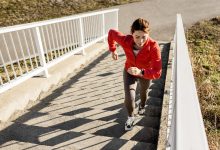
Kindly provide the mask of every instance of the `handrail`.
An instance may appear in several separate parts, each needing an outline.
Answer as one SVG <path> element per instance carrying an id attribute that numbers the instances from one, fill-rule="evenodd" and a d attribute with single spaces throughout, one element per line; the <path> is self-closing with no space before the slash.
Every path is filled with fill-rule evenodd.
<path id="1" fill-rule="evenodd" d="M 7 27 L 4 27 L 0 28 L 0 34 L 3 33 L 11 32 L 21 30 L 27 29 L 35 27 L 43 26 L 51 24 L 58 23 L 71 20 L 87 17 L 96 15 L 108 13 L 118 11 L 118 9 L 112 9 L 110 10 L 106 10 L 94 12 L 89 13 L 85 13 L 74 15 L 69 16 L 65 17 L 52 19 L 44 21 L 34 22 L 25 24 L 21 24 Z"/>
<path id="2" fill-rule="evenodd" d="M 207 150 L 209 149 L 206 135 L 199 102 L 191 65 L 185 36 L 184 31 L 181 15 L 177 13 L 176 32 L 174 38 L 175 43 L 174 52 L 174 59 L 173 83 L 174 92 L 173 95 L 173 110 L 171 126 L 168 143 L 168 149 L 175 150 Z"/>
<path id="3" fill-rule="evenodd" d="M 0 93 L 1 93 L 9 89 L 34 76 L 39 75 L 43 75 L 49 78 L 48 69 L 49 68 L 75 54 L 81 54 L 85 55 L 84 49 L 88 47 L 97 42 L 101 41 L 105 42 L 109 28 L 118 28 L 118 9 L 111 9 L 109 10 L 99 11 L 87 13 L 79 14 L 71 16 L 43 21 L 0 28 Z"/>

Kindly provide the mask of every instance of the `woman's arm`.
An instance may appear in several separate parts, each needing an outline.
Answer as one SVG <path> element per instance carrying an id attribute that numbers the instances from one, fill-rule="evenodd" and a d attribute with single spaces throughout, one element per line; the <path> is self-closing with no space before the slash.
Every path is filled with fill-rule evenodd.
<path id="1" fill-rule="evenodd" d="M 109 49 L 112 53 L 113 52 L 116 50 L 116 42 L 122 46 L 124 45 L 126 36 L 124 35 L 120 32 L 116 30 L 112 29 L 110 29 L 108 35 L 108 41 Z"/>

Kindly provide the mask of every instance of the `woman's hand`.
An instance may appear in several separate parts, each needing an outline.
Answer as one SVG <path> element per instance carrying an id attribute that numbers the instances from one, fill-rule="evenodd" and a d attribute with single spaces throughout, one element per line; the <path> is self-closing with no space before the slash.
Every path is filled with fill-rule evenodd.
<path id="1" fill-rule="evenodd" d="M 115 52 L 112 52 L 112 56 L 113 60 L 118 60 L 118 55 L 117 51 L 113 51 Z"/>
<path id="2" fill-rule="evenodd" d="M 128 68 L 127 72 L 132 75 L 140 76 L 144 76 L 142 74 L 142 71 L 136 67 L 131 67 L 129 68 Z"/>

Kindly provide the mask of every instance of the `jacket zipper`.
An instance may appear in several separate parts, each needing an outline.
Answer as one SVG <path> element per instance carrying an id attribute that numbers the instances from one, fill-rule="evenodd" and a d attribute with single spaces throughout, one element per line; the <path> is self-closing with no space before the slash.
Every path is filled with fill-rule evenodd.
<path id="1" fill-rule="evenodd" d="M 132 50 L 134 57 L 135 61 L 135 65 L 137 68 L 136 58 L 140 52 L 143 48 L 141 48 L 137 54 L 136 56 L 134 53 L 134 48 L 132 46 Z"/>
<path id="2" fill-rule="evenodd" d="M 135 61 L 135 67 L 136 65 L 136 57 L 134 52 L 134 48 L 132 46 L 132 51 Z"/>

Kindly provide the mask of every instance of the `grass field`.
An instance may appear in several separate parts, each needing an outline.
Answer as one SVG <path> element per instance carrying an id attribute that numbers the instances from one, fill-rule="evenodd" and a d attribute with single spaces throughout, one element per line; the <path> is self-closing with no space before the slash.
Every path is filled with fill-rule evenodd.
<path id="1" fill-rule="evenodd" d="M 204 121 L 209 144 L 211 150 L 220 150 L 220 17 L 216 17 L 209 20 L 202 21 L 197 23 L 187 30 L 186 36 L 187 34 L 187 43 L 189 47 L 194 74 L 196 82 L 197 89 Z"/>
<path id="2" fill-rule="evenodd" d="M 105 8 L 112 6 L 141 1 L 143 0 L 0 0 L 0 27 L 26 23 L 37 21 L 46 20 L 54 18 L 59 18 L 59 17 L 71 15 L 79 13 L 84 12 Z"/>

